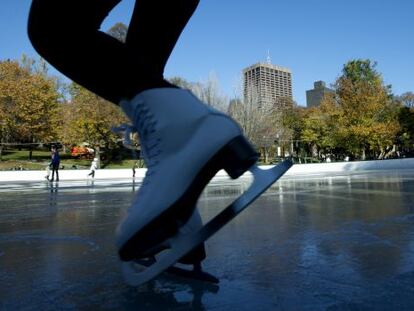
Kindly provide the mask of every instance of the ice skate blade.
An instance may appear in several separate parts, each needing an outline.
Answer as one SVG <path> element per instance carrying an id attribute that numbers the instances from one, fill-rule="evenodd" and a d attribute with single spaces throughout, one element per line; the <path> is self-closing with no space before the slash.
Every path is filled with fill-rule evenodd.
<path id="1" fill-rule="evenodd" d="M 168 240 L 169 249 L 164 251 L 157 256 L 155 262 L 141 272 L 137 272 L 132 266 L 132 262 L 124 262 L 122 266 L 122 270 L 125 281 L 132 286 L 138 286 L 151 280 L 175 264 L 181 258 L 201 243 L 208 239 L 248 206 L 256 199 L 284 174 L 293 164 L 291 160 L 287 160 L 270 169 L 264 171 L 255 165 L 249 169 L 255 179 L 247 190 L 238 198 L 201 228 L 194 232 L 186 234 L 180 233 Z"/>
<path id="2" fill-rule="evenodd" d="M 182 265 L 183 267 L 173 265 L 167 268 L 164 272 L 172 276 L 177 276 L 189 280 L 195 280 L 208 283 L 217 284 L 219 283 L 219 280 L 213 275 L 202 270 L 184 268 L 184 266 L 188 265 Z M 148 267 L 155 263 L 155 259 L 140 259 L 133 261 L 137 264 L 141 266 Z"/>

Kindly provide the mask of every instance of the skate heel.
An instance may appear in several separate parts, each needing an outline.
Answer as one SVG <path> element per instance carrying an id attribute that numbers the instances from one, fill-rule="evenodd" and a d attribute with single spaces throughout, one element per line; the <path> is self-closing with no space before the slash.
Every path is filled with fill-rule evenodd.
<path id="1" fill-rule="evenodd" d="M 240 135 L 232 140 L 222 149 L 220 153 L 222 164 L 224 169 L 232 179 L 236 179 L 246 172 L 249 168 L 257 162 L 259 155 L 256 151 L 244 136 Z"/>

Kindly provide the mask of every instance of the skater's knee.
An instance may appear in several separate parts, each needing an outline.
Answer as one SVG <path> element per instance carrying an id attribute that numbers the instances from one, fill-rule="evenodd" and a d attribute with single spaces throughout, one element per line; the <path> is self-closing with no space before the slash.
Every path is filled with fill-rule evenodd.
<path id="1" fill-rule="evenodd" d="M 77 2 L 67 1 L 45 0 L 33 0 L 30 10 L 27 28 L 29 38 L 31 42 L 36 49 L 43 49 L 44 47 L 64 44 L 74 38 L 82 36 L 82 34 L 96 29 L 98 26 L 93 23 L 93 18 L 86 15 Z"/>
<path id="2" fill-rule="evenodd" d="M 30 11 L 29 16 L 27 28 L 28 35 L 29 39 L 36 50 L 41 51 L 47 46 L 53 43 L 54 39 L 58 38 L 57 34 L 60 27 L 60 24 L 56 22 L 59 18 L 60 12 L 56 9 L 56 5 L 51 4 L 51 1 L 47 0 L 33 0 Z"/>
<path id="3" fill-rule="evenodd" d="M 42 23 L 42 18 L 40 15 L 39 1 L 34 0 L 32 3 L 30 10 L 28 22 L 27 27 L 27 31 L 29 39 L 35 48 L 40 40 L 41 36 L 41 32 L 40 30 Z"/>

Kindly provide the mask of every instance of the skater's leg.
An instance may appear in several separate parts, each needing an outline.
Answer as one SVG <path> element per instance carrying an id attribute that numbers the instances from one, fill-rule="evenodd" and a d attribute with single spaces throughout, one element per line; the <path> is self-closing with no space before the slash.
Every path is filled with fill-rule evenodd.
<path id="1" fill-rule="evenodd" d="M 151 66 L 150 70 L 158 76 L 163 77 L 164 68 L 171 53 L 180 35 L 199 4 L 199 0 L 173 0 L 167 1 L 161 0 L 150 0 L 148 1 L 136 1 L 134 10 L 127 35 L 126 42 L 129 51 L 135 55 L 139 55 L 145 62 Z"/>
<path id="2" fill-rule="evenodd" d="M 74 81 L 109 100 L 115 100 L 119 97 L 110 90 L 119 86 L 112 84 L 112 88 L 108 87 L 115 79 L 119 79 L 116 68 L 123 46 L 119 41 L 99 31 L 100 25 L 109 12 L 120 0 L 63 0 L 59 1 L 53 0 L 33 0 L 30 12 L 28 26 L 28 35 L 36 51 L 61 72 Z"/>
<path id="3" fill-rule="evenodd" d="M 133 204 L 117 231 L 117 243 L 121 260 L 128 261 L 147 254 L 155 247 L 168 244 L 168 239 L 178 233 L 180 228 L 188 222 L 202 190 L 217 171 L 224 168 L 233 178 L 237 178 L 257 161 L 257 153 L 243 137 L 240 127 L 226 115 L 208 107 L 189 92 L 170 88 L 152 90 L 139 94 L 130 100 L 122 101 L 121 105 L 139 133 L 142 151 L 148 169 L 145 179 Z M 140 16 L 139 12 L 156 12 L 159 6 L 149 2 L 137 3 L 126 42 L 130 50 L 138 50 L 143 41 L 149 49 L 140 52 L 153 66 L 151 71 L 161 75 L 169 55 L 182 30 L 198 4 L 198 0 L 164 1 L 158 14 L 163 18 L 154 20 L 147 16 Z M 155 39 L 164 35 L 167 37 L 159 42 Z M 164 11 L 167 6 L 170 11 Z"/>
<path id="4" fill-rule="evenodd" d="M 152 48 L 152 42 L 145 38 L 140 38 L 141 34 L 132 32 L 128 34 L 127 43 L 124 44 L 99 30 L 101 23 L 112 9 L 121 0 L 33 0 L 29 18 L 28 29 L 29 37 L 35 48 L 42 56 L 60 71 L 76 82 L 106 99 L 118 104 L 121 99 L 129 98 L 146 89 L 160 87 L 171 87 L 172 85 L 163 79 L 160 69 L 164 64 L 152 64 L 148 56 L 156 54 L 156 50 L 146 51 Z M 146 17 L 146 21 L 155 20 L 159 11 L 163 9 L 164 2 L 163 0 L 155 11 L 139 12 Z M 152 27 L 150 25 L 146 26 L 145 22 L 139 23 L 134 12 L 133 23 L 143 27 Z M 166 40 L 165 44 L 169 47 L 174 40 Z M 167 61 L 168 56 L 154 57 Z M 145 32 L 153 33 L 154 29 L 146 28 Z M 161 28 L 168 25 L 159 20 Z M 163 48 L 163 53 L 170 52 L 169 48 Z M 135 11 L 141 9 L 138 4 Z M 147 0 L 141 3 L 152 2 Z"/>

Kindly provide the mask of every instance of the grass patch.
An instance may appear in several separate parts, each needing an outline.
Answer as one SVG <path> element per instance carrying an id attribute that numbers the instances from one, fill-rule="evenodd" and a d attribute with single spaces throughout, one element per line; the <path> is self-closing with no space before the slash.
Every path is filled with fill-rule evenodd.
<path id="1" fill-rule="evenodd" d="M 136 162 L 136 160 L 121 160 L 123 161 L 111 162 L 107 164 L 101 165 L 101 168 L 114 169 L 132 169 L 132 168 Z"/>
<path id="2" fill-rule="evenodd" d="M 10 160 L 6 161 L 0 161 L 0 170 L 21 170 L 19 169 L 28 170 L 41 170 L 45 169 L 47 164 L 30 162 L 28 161 L 23 161 Z"/>

